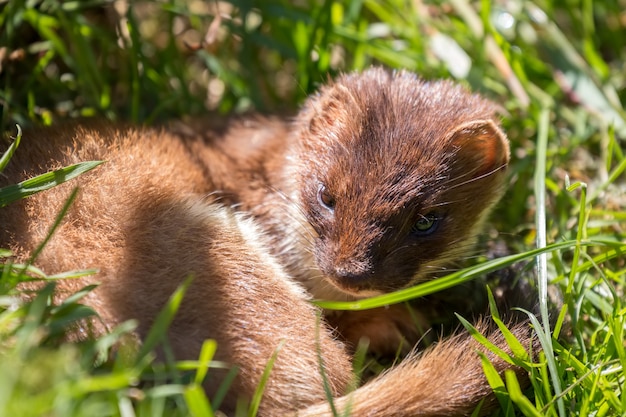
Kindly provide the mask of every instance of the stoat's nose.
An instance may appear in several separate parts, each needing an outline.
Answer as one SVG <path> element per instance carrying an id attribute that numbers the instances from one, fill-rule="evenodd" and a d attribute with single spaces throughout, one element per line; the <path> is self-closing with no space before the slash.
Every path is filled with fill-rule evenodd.
<path id="1" fill-rule="evenodd" d="M 343 289 L 349 292 L 359 292 L 371 289 L 373 285 L 374 270 L 370 261 L 350 260 L 334 266 L 331 273 L 329 275 L 334 284 Z"/>

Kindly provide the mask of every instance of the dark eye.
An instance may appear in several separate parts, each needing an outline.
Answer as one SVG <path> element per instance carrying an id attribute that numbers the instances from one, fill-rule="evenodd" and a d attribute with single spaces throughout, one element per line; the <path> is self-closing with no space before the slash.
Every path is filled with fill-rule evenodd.
<path id="1" fill-rule="evenodd" d="M 323 184 L 320 184 L 317 197 L 320 204 L 326 208 L 330 210 L 334 209 L 336 203 L 334 197 L 331 195 Z"/>
<path id="2" fill-rule="evenodd" d="M 432 234 L 437 228 L 439 221 L 437 215 L 431 213 L 420 217 L 412 226 L 411 231 L 414 235 L 424 236 Z"/>

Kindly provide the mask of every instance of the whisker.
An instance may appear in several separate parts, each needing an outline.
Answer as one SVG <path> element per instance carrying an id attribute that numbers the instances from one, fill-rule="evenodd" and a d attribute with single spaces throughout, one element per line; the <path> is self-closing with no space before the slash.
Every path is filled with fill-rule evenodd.
<path id="1" fill-rule="evenodd" d="M 476 181 L 486 178 L 494 174 L 499 171 L 507 165 L 502 165 L 498 167 L 497 167 L 492 170 L 485 173 L 476 177 L 472 177 L 472 178 L 466 181 L 450 186 L 448 189 L 452 189 L 464 186 Z M 457 177 L 455 179 L 459 178 L 461 177 Z"/>

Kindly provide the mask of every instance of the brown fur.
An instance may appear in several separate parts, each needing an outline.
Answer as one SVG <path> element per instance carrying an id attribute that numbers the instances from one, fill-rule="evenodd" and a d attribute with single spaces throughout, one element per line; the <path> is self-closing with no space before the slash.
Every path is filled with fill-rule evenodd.
<path id="1" fill-rule="evenodd" d="M 353 377 L 348 350 L 308 301 L 309 297 L 345 300 L 400 289 L 433 276 L 467 253 L 486 214 L 501 194 L 504 168 L 508 161 L 508 142 L 496 124 L 493 105 L 447 82 L 427 83 L 408 73 L 374 70 L 343 76 L 310 99 L 292 123 L 260 117 L 234 121 L 216 130 L 210 122 L 167 129 L 125 127 L 94 123 L 28 131 L 1 183 L 12 183 L 57 167 L 85 160 L 106 159 L 107 163 L 73 181 L 0 210 L 0 246 L 12 248 L 18 260 L 24 260 L 42 240 L 71 189 L 78 185 L 82 190 L 62 225 L 35 263 L 48 273 L 98 266 L 100 272 L 93 277 L 61 283 L 67 293 L 91 282 L 103 282 L 86 300 L 100 313 L 108 327 L 132 318 L 139 319 L 138 337 L 143 337 L 171 293 L 190 274 L 196 276 L 168 336 L 179 359 L 195 358 L 205 338 L 218 340 L 218 359 L 238 365 L 240 371 L 223 409 L 232 411 L 238 396 L 250 398 L 270 357 L 281 345 L 260 409 L 260 415 L 281 415 L 311 406 L 301 415 L 328 415 L 320 368 L 326 375 L 340 410 L 351 404 L 352 415 L 447 416 L 468 415 L 483 398 L 491 405 L 494 400 L 474 349 L 481 349 L 466 334 L 439 343 L 421 357 L 413 356 L 347 397 L 341 397 Z M 327 319 L 352 344 L 365 334 L 380 351 L 393 351 L 408 333 L 406 311 L 396 306 L 386 310 L 329 314 Z M 533 341 L 528 326 L 520 325 L 514 331 L 527 347 Z M 426 232 L 415 229 L 422 219 L 435 219 L 436 227 Z M 207 389 L 212 392 L 221 375 L 211 370 Z M 496 332 L 488 336 L 503 349 L 507 346 Z M 512 366 L 494 359 L 500 372 Z"/>

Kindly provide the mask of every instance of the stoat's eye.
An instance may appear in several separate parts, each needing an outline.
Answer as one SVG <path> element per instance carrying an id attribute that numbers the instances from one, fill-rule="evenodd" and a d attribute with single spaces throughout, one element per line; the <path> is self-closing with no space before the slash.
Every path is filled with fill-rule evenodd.
<path id="1" fill-rule="evenodd" d="M 317 195 L 318 201 L 322 206 L 329 210 L 333 210 L 336 203 L 334 197 L 331 195 L 323 184 L 320 184 Z"/>
<path id="2" fill-rule="evenodd" d="M 424 236 L 432 233 L 436 230 L 440 220 L 438 216 L 433 213 L 422 215 L 413 225 L 411 231 L 414 235 Z"/>

